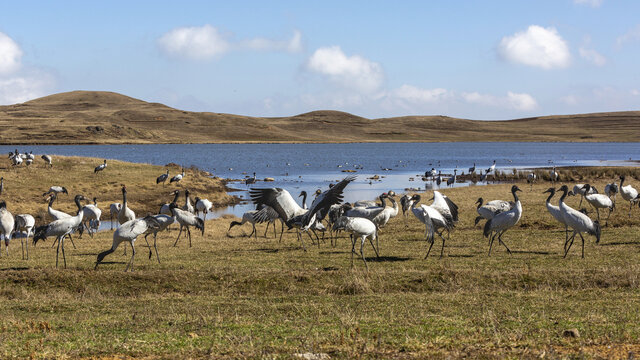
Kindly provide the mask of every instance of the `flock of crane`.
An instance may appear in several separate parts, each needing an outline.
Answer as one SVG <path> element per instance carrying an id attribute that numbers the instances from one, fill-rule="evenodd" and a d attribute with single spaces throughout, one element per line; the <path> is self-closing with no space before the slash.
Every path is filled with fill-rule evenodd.
<path id="1" fill-rule="evenodd" d="M 272 224 L 276 236 L 275 221 L 281 222 L 281 241 L 285 226 L 295 230 L 302 247 L 306 251 L 302 233 L 306 233 L 313 242 L 321 243 L 317 233 L 329 230 L 333 234 L 343 230 L 350 234 L 352 266 L 358 240 L 360 257 L 368 268 L 363 250 L 367 239 L 379 257 L 378 233 L 401 209 L 404 217 L 411 213 L 425 226 L 425 238 L 429 245 L 425 259 L 429 256 L 437 235 L 442 241 L 440 256 L 443 256 L 446 241 L 459 220 L 458 206 L 450 199 L 438 191 L 434 191 L 431 205 L 421 204 L 421 195 L 403 195 L 397 203 L 393 190 L 379 195 L 380 203 L 366 200 L 343 204 L 343 191 L 357 177 L 351 174 L 325 191 L 318 190 L 312 203 L 307 207 L 307 193 L 302 191 L 299 196 L 303 198 L 302 205 L 298 204 L 287 190 L 279 188 L 251 188 L 249 194 L 256 208 L 245 213 L 240 221 L 231 221 L 229 228 L 247 223 L 252 224 L 253 230 L 249 236 L 256 235 L 256 223 L 267 223 L 265 235 Z M 113 227 L 114 217 L 120 226 L 114 231 L 112 247 L 98 254 L 95 268 L 123 242 L 130 244 L 133 253 L 124 271 L 133 270 L 135 252 L 134 241 L 143 234 L 152 257 L 152 249 L 147 240 L 148 235 L 154 234 L 153 246 L 159 263 L 156 235 L 175 222 L 181 226 L 174 244 L 176 246 L 184 230 L 191 246 L 190 226 L 196 227 L 204 235 L 206 214 L 213 208 L 209 200 L 196 197 L 192 205 L 188 188 L 184 191 L 185 201 L 183 206 L 178 205 L 180 190 L 172 191 L 173 201 L 162 205 L 158 214 L 138 218 L 128 206 L 126 185 L 122 185 L 122 203 L 111 203 L 109 209 Z M 576 184 L 571 191 L 566 184 L 557 189 L 553 186 L 547 190 L 546 206 L 550 214 L 565 227 L 564 257 L 566 257 L 576 237 L 582 239 L 582 257 L 584 257 L 584 233 L 595 236 L 599 243 L 601 232 L 599 209 L 609 209 L 609 217 L 615 206 L 615 200 L 618 193 L 629 203 L 629 217 L 634 204 L 640 203 L 639 192 L 630 185 L 624 185 L 625 176 L 620 176 L 620 186 L 615 183 L 606 185 L 604 195 L 588 184 Z M 68 237 L 74 247 L 71 233 L 87 231 L 92 236 L 98 230 L 102 213 L 94 197 L 91 202 L 81 194 L 73 197 L 77 210 L 75 216 L 52 208 L 59 195 L 69 193 L 63 186 L 52 186 L 41 195 L 48 198 L 48 213 L 54 221 L 36 228 L 34 216 L 27 214 L 11 215 L 4 201 L 0 201 L 0 230 L 7 248 L 12 235 L 17 232 L 26 232 L 26 238 L 21 240 L 23 259 L 28 259 L 28 238 L 32 235 L 34 245 L 48 237 L 55 237 L 57 267 L 61 249 L 65 269 L 66 265 L 64 240 Z M 485 201 L 480 197 L 477 202 L 477 216 L 475 224 L 484 219 L 483 235 L 489 239 L 489 256 L 495 239 L 512 253 L 502 238 L 505 232 L 517 224 L 522 216 L 523 209 L 517 193 L 521 191 L 516 184 L 510 189 L 514 201 L 499 200 Z M 597 220 L 592 220 L 586 213 L 572 208 L 565 203 L 566 196 L 577 195 L 584 199 L 596 209 Z M 34 159 L 33 154 L 21 154 L 16 151 L 9 154 L 12 164 L 19 166 L 20 160 Z M 169 178 L 169 170 L 156 178 L 156 184 L 164 184 Z M 441 174 L 432 169 L 426 173 L 434 182 L 440 180 Z M 170 183 L 181 181 L 185 175 L 184 168 L 181 173 L 171 177 Z M 95 168 L 93 173 L 99 173 L 107 167 L 107 159 Z M 558 178 L 555 166 L 549 175 L 554 185 Z M 557 190 L 562 194 L 556 206 L 551 201 Z M 494 164 L 483 172 L 484 177 L 496 169 Z M 43 159 L 52 167 L 51 156 L 43 155 Z M 255 172 L 253 178 L 248 179 L 247 185 L 256 182 Z M 0 195 L 5 184 L 0 177 Z M 475 173 L 475 164 L 468 172 Z"/>

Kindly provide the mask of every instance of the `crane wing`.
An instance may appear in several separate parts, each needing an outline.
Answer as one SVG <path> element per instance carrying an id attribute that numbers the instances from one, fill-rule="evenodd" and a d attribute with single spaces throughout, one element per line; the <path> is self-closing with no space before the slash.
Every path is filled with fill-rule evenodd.
<path id="1" fill-rule="evenodd" d="M 343 192 L 346 186 L 357 178 L 354 174 L 345 178 L 337 184 L 319 195 L 313 202 L 310 207 L 308 212 L 305 215 L 302 224 L 305 231 L 309 226 L 314 215 L 317 220 L 320 221 L 325 217 L 332 205 L 341 203 L 343 199 Z"/>
<path id="2" fill-rule="evenodd" d="M 280 188 L 252 188 L 250 191 L 250 196 L 255 205 L 263 204 L 273 208 L 282 219 L 286 222 L 290 221 L 301 209 L 299 205 L 297 204 L 288 191 Z"/>

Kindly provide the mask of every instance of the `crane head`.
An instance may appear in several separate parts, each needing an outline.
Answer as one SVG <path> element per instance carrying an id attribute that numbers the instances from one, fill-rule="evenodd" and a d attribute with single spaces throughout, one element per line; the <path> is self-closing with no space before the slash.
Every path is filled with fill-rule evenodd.
<path id="1" fill-rule="evenodd" d="M 555 194 L 555 190 L 556 192 L 555 188 L 552 187 L 543 192 L 543 194 L 546 193 L 550 193 Z"/>

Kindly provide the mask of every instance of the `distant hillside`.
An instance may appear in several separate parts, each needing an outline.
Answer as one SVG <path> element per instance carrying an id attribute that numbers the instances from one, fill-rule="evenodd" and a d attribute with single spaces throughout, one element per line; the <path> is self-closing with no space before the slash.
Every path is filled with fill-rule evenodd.
<path id="1" fill-rule="evenodd" d="M 338 111 L 316 111 L 288 117 L 265 118 L 216 113 L 183 111 L 156 103 L 150 103 L 112 92 L 76 91 L 52 95 L 19 104 L 0 107 L 0 142 L 4 144 L 82 144 L 265 142 L 310 142 L 465 141 L 640 141 L 640 111 L 602 113 L 540 117 L 503 121 L 478 121 L 452 118 L 444 116 L 415 116 L 369 119 Z"/>

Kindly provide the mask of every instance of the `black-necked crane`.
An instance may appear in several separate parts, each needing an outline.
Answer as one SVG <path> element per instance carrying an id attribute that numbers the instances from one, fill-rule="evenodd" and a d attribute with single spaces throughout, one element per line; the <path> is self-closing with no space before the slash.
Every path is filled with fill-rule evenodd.
<path id="1" fill-rule="evenodd" d="M 496 160 L 493 160 L 493 164 L 488 168 L 487 168 L 486 172 L 487 174 L 495 171 L 496 165 Z"/>
<path id="2" fill-rule="evenodd" d="M 638 191 L 630 185 L 624 185 L 624 181 L 626 180 L 626 175 L 622 175 L 620 178 L 620 184 L 619 189 L 621 196 L 625 201 L 629 201 L 630 205 L 629 210 L 629 217 L 631 217 L 631 210 L 634 203 L 639 201 L 638 195 Z"/>
<path id="3" fill-rule="evenodd" d="M 553 167 L 549 174 L 550 176 L 550 180 L 554 186 L 555 185 L 557 181 L 558 182 L 560 177 L 558 171 L 557 173 L 556 168 L 554 165 Z"/>
<path id="4" fill-rule="evenodd" d="M 158 227 L 153 227 L 149 229 L 145 232 L 145 242 L 149 245 L 147 239 L 148 236 L 153 233 L 154 237 L 154 246 L 153 244 L 157 258 L 159 264 L 160 262 L 157 247 L 157 233 L 163 231 L 167 229 L 169 225 L 173 224 L 175 221 L 175 217 L 163 214 L 158 214 L 156 215 L 150 215 L 155 219 L 158 224 Z M 150 245 L 149 248 L 149 260 L 152 255 L 152 251 Z"/>
<path id="5" fill-rule="evenodd" d="M 551 204 L 551 199 L 555 196 L 556 189 L 552 187 L 542 193 L 546 193 L 550 194 L 546 200 L 546 207 L 548 211 L 556 221 L 560 222 L 565 228 L 565 249 L 568 242 L 568 226 L 561 211 L 559 207 Z"/>
<path id="6" fill-rule="evenodd" d="M 156 178 L 156 184 L 163 183 L 163 187 L 165 185 L 166 181 L 168 178 L 169 174 L 169 170 L 167 168 L 166 173 L 162 174 Z"/>
<path id="7" fill-rule="evenodd" d="M 434 237 L 434 233 L 437 233 L 442 239 L 441 257 L 443 256 L 446 238 L 441 234 L 445 229 L 449 230 L 453 228 L 454 225 L 451 219 L 445 218 L 437 209 L 432 206 L 422 205 L 418 206 L 421 200 L 421 196 L 417 194 L 412 196 L 413 203 L 412 204 L 412 212 L 417 219 L 425 225 L 425 229 L 426 241 L 431 242 L 425 258 L 427 258 L 435 241 Z M 438 233 L 437 229 L 444 229 Z"/>
<path id="8" fill-rule="evenodd" d="M 511 210 L 515 204 L 514 202 L 510 202 L 505 200 L 492 200 L 485 203 L 484 204 L 484 200 L 481 196 L 476 202 L 477 206 L 477 213 L 480 215 L 476 217 L 474 222 L 474 226 L 478 224 L 483 218 L 487 220 L 492 219 L 496 215 L 503 212 Z"/>
<path id="9" fill-rule="evenodd" d="M 213 205 L 208 199 L 202 199 L 198 197 L 195 197 L 195 208 L 196 214 L 203 213 L 203 219 L 206 220 L 206 215 L 210 212 Z"/>
<path id="10" fill-rule="evenodd" d="M 356 237 L 360 239 L 360 251 L 361 257 L 367 269 L 368 267 L 364 254 L 364 243 L 368 237 L 377 257 L 379 257 L 378 251 L 373 244 L 373 239 L 377 239 L 377 228 L 375 224 L 366 218 L 359 218 L 343 216 L 338 218 L 332 227 L 332 231 L 342 230 L 350 233 L 351 243 L 352 241 L 351 258 L 351 266 L 353 266 L 353 255 L 355 252 Z"/>
<path id="11" fill-rule="evenodd" d="M 182 211 L 183 210 L 187 211 L 193 214 L 195 214 L 195 210 L 194 207 L 191 202 L 190 197 L 190 192 L 187 188 L 185 191 L 185 203 L 182 207 Z"/>
<path id="12" fill-rule="evenodd" d="M 606 220 L 605 227 L 608 223 L 608 220 L 611 214 L 615 207 L 615 205 L 611 199 L 607 195 L 603 194 L 590 194 L 589 191 L 591 187 L 590 184 L 585 184 L 583 188 L 585 191 L 584 199 L 596 209 L 598 221 L 600 221 L 599 210 L 601 208 L 606 209 L 604 208 L 609 208 L 609 214 Z"/>
<path id="13" fill-rule="evenodd" d="M 472 176 L 475 175 L 476 167 L 476 163 L 474 162 L 473 166 L 468 169 L 468 173 Z"/>
<path id="14" fill-rule="evenodd" d="M 120 225 L 124 224 L 124 223 L 135 219 L 135 214 L 133 210 L 132 210 L 128 207 L 126 186 L 122 184 L 122 188 L 123 202 L 118 214 L 117 218 Z"/>
<path id="15" fill-rule="evenodd" d="M 109 208 L 110 218 L 111 230 L 113 230 L 114 219 L 116 219 L 117 221 L 118 214 L 121 208 L 122 208 L 122 204 L 117 202 L 115 203 L 111 203 Z M 118 227 L 119 223 L 118 224 L 117 222 L 116 227 Z"/>
<path id="16" fill-rule="evenodd" d="M 455 184 L 456 180 L 457 173 L 457 169 L 454 169 L 454 173 L 453 176 L 448 178 L 447 181 L 447 186 L 453 186 Z"/>
<path id="17" fill-rule="evenodd" d="M 14 217 L 8 210 L 6 206 L 6 201 L 0 201 L 0 233 L 1 233 L 5 243 L 5 248 L 8 256 L 8 249 L 9 243 L 13 233 L 15 225 L 15 221 Z"/>
<path id="18" fill-rule="evenodd" d="M 52 166 L 52 157 L 49 155 L 45 155 L 47 154 L 41 156 L 45 163 L 45 167 L 47 165 L 49 165 L 50 169 Z"/>
<path id="19" fill-rule="evenodd" d="M 101 215 L 102 211 L 98 206 L 96 196 L 91 200 L 93 200 L 93 204 L 88 204 L 83 207 L 83 213 L 84 211 L 83 219 L 83 223 L 90 236 L 93 237 L 93 233 L 97 231 L 100 225 Z"/>
<path id="20" fill-rule="evenodd" d="M 113 253 L 122 242 L 129 242 L 132 249 L 132 255 L 130 260 L 125 269 L 125 272 L 129 270 L 133 271 L 134 265 L 135 250 L 134 243 L 138 236 L 146 233 L 160 226 L 157 221 L 153 216 L 149 215 L 144 218 L 130 220 L 122 224 L 113 234 L 113 242 L 111 248 L 98 254 L 96 264 L 94 269 L 97 269 L 99 265 L 107 255 Z"/>
<path id="21" fill-rule="evenodd" d="M 440 170 L 436 179 L 436 183 L 439 187 L 442 182 L 442 173 Z"/>
<path id="22" fill-rule="evenodd" d="M 578 194 L 581 198 L 580 199 L 579 207 L 583 206 L 582 205 L 582 202 L 584 198 L 586 191 L 584 188 L 584 184 L 578 183 L 579 184 L 575 184 L 573 188 L 572 193 L 577 196 Z M 595 188 L 591 187 L 589 191 L 592 193 L 596 193 Z"/>
<path id="23" fill-rule="evenodd" d="M 78 209 L 76 216 L 56 220 L 46 225 L 36 228 L 35 234 L 33 240 L 34 247 L 39 240 L 44 240 L 50 236 L 55 236 L 58 244 L 56 254 L 56 267 L 57 269 L 60 249 L 62 248 L 62 252 L 65 269 L 66 267 L 66 260 L 64 248 L 64 238 L 68 235 L 81 224 L 83 216 L 82 205 L 81 207 L 80 200 L 87 200 L 81 195 L 76 195 L 74 200 Z"/>
<path id="24" fill-rule="evenodd" d="M 398 205 L 395 199 L 388 193 L 386 193 L 386 198 L 390 200 L 392 204 L 391 208 L 390 206 L 385 206 L 382 212 L 373 218 L 372 222 L 379 228 L 385 227 L 389 220 L 394 217 L 398 215 Z"/>
<path id="25" fill-rule="evenodd" d="M 191 240 L 190 226 L 194 226 L 201 231 L 202 236 L 204 236 L 205 227 L 204 226 L 204 220 L 203 220 L 192 213 L 178 208 L 177 204 L 173 203 L 170 206 L 173 215 L 176 220 L 180 225 L 180 230 L 177 238 L 174 244 L 174 247 L 177 246 L 178 241 L 183 230 L 183 228 L 186 228 L 186 232 L 189 240 L 189 247 L 193 246 Z"/>
<path id="26" fill-rule="evenodd" d="M 61 193 L 68 194 L 68 192 L 66 188 L 61 186 L 51 186 L 47 192 L 43 193 L 43 197 L 50 194 L 54 194 L 57 195 Z"/>
<path id="27" fill-rule="evenodd" d="M 4 191 L 4 181 L 3 183 L 4 178 L 2 177 L 0 177 L 0 195 L 2 195 Z"/>
<path id="28" fill-rule="evenodd" d="M 531 184 L 530 185 L 530 192 L 532 189 L 533 185 L 536 181 L 537 180 L 537 176 L 534 172 L 530 172 L 527 176 L 527 183 Z"/>
<path id="29" fill-rule="evenodd" d="M 33 216 L 29 214 L 19 214 L 15 216 L 14 234 L 16 232 L 23 232 L 26 234 L 26 238 L 21 238 L 22 258 L 25 261 L 25 246 L 26 248 L 26 260 L 30 259 L 29 258 L 28 244 L 29 236 L 32 236 L 33 234 L 35 224 L 35 220 Z"/>
<path id="30" fill-rule="evenodd" d="M 413 202 L 412 197 L 411 197 L 407 194 L 406 194 L 401 197 L 400 202 L 404 218 L 405 218 L 406 221 L 407 216 L 407 212 L 412 206 Z"/>
<path id="31" fill-rule="evenodd" d="M 293 198 L 287 190 L 279 188 L 275 188 L 257 189 L 255 188 L 250 190 L 250 195 L 254 204 L 259 208 L 262 204 L 267 206 L 255 212 L 254 221 L 260 223 L 269 221 L 272 211 L 276 211 L 280 220 L 287 224 L 289 229 L 295 227 L 299 228 L 293 219 L 305 214 L 308 210 L 301 207 Z M 306 251 L 306 247 L 298 231 L 297 236 L 301 243 L 303 249 Z M 281 232 L 280 240 L 283 238 Z"/>
<path id="32" fill-rule="evenodd" d="M 351 217 L 358 217 L 365 218 L 371 221 L 376 217 L 382 213 L 386 207 L 386 198 L 389 196 L 385 193 L 383 193 L 377 198 L 381 201 L 381 205 L 377 205 L 374 201 L 373 206 L 353 206 L 349 204 L 343 204 L 343 210 L 344 216 Z M 362 203 L 363 205 L 366 203 Z"/>
<path id="33" fill-rule="evenodd" d="M 493 243 L 497 235 L 499 243 L 503 244 L 510 255 L 511 252 L 507 245 L 501 239 L 502 235 L 509 229 L 518 223 L 522 215 L 522 205 L 517 195 L 517 191 L 521 191 L 516 185 L 512 185 L 511 192 L 514 198 L 514 207 L 510 210 L 496 215 L 491 219 L 486 222 L 483 233 L 485 237 L 489 237 L 493 231 L 493 234 L 490 239 L 489 257 L 490 256 Z"/>
<path id="34" fill-rule="evenodd" d="M 252 177 L 245 179 L 245 185 L 248 185 L 246 186 L 253 184 L 257 181 L 256 174 L 254 171 L 253 176 L 253 177 Z"/>
<path id="35" fill-rule="evenodd" d="M 605 184 L 604 192 L 609 198 L 613 197 L 612 201 L 615 205 L 617 195 L 619 192 L 619 188 L 615 181 L 614 183 Z"/>
<path id="36" fill-rule="evenodd" d="M 434 191 L 433 202 L 428 206 L 435 209 L 446 219 L 449 224 L 446 228 L 448 232 L 448 236 L 450 236 L 450 232 L 455 226 L 459 220 L 458 211 L 458 206 L 449 198 L 438 191 Z"/>
<path id="37" fill-rule="evenodd" d="M 107 166 L 107 161 L 105 158 L 103 164 L 99 164 L 101 165 L 95 167 L 94 170 L 94 174 L 103 171 Z"/>
<path id="38" fill-rule="evenodd" d="M 260 210 L 249 210 L 243 214 L 242 218 L 240 222 L 236 221 L 231 222 L 227 232 L 228 232 L 235 226 L 241 226 L 246 223 L 250 223 L 252 226 L 252 232 L 247 236 L 251 237 L 254 234 L 256 241 L 257 239 L 256 223 L 259 221 L 253 218 L 258 212 Z M 268 224 L 267 227 L 268 229 Z"/>
<path id="39" fill-rule="evenodd" d="M 159 213 L 161 214 L 170 215 L 171 217 L 172 213 L 170 207 L 171 203 L 177 203 L 179 196 L 179 190 L 174 190 L 174 191 L 170 193 L 170 195 L 174 195 L 173 202 L 162 204 Z"/>
<path id="40" fill-rule="evenodd" d="M 49 198 L 48 209 L 48 213 L 51 217 L 53 222 L 54 221 L 73 217 L 73 216 L 62 211 L 57 210 L 52 207 L 54 202 L 57 198 L 56 193 L 52 193 Z M 70 232 L 67 236 L 68 236 L 75 250 L 76 247 L 72 237 Z M 52 248 L 57 243 L 57 239 L 52 244 Z M 82 227 L 79 227 L 79 233 L 82 233 Z M 82 208 L 78 208 L 79 212 Z"/>
<path id="41" fill-rule="evenodd" d="M 170 183 L 176 182 L 180 182 L 183 178 L 185 174 L 184 170 L 183 168 L 181 174 L 178 174 L 174 176 L 170 179 Z"/>
<path id="42" fill-rule="evenodd" d="M 565 244 L 565 252 L 564 257 L 566 257 L 576 235 L 580 235 L 582 242 L 582 258 L 584 258 L 584 239 L 581 233 L 585 232 L 596 237 L 596 243 L 599 243 L 601 235 L 601 228 L 598 221 L 592 221 L 587 215 L 568 206 L 564 201 L 568 193 L 568 189 L 567 185 L 563 185 L 560 189 L 563 193 L 559 202 L 559 207 L 567 225 L 569 227 L 573 230 L 572 236 L 567 241 L 569 245 Z"/>

